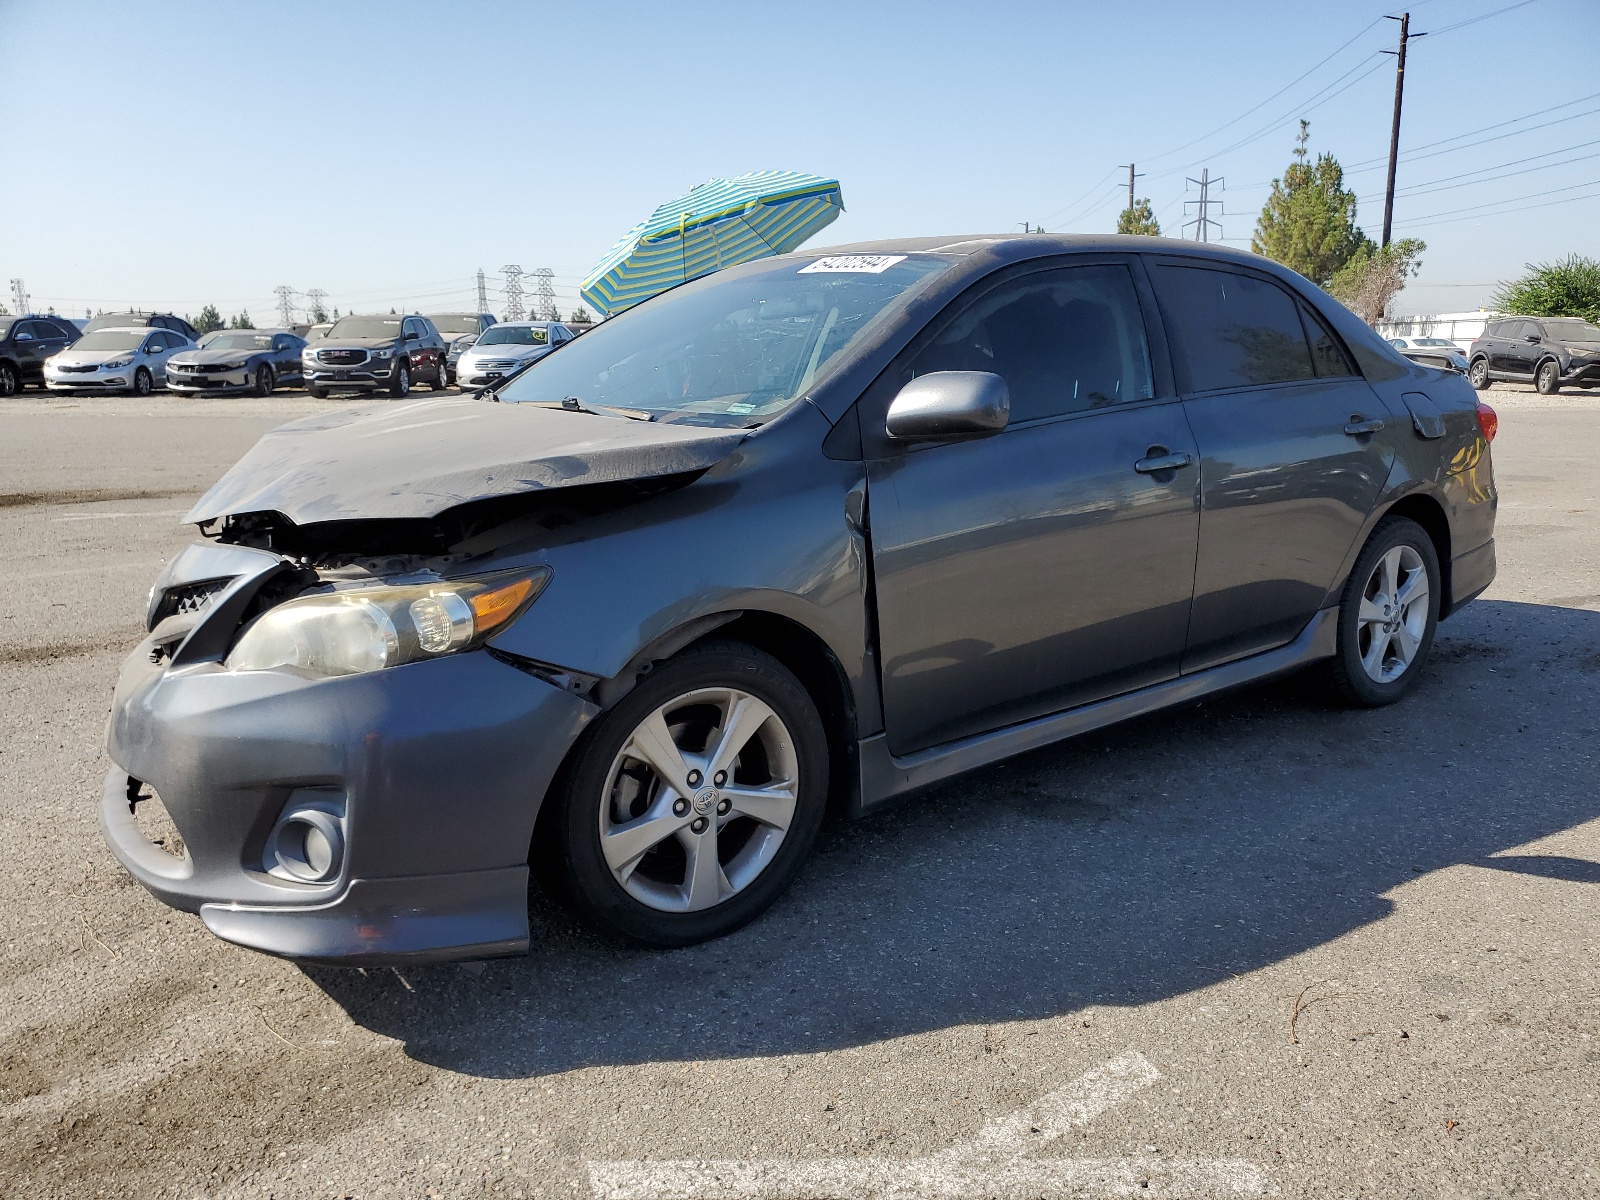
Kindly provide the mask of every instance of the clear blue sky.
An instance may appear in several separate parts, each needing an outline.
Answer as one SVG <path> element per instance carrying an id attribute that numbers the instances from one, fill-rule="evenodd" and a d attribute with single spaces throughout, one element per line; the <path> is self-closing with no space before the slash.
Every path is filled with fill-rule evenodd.
<path id="1" fill-rule="evenodd" d="M 894 235 L 1012 230 L 1028 220 L 1055 232 L 1113 228 L 1131 156 L 1166 232 L 1183 222 L 1186 176 L 1225 177 L 1223 234 L 1244 246 L 1271 182 L 1289 160 L 1298 116 L 1311 119 L 1311 150 L 1335 153 L 1361 197 L 1360 224 L 1378 236 L 1392 97 L 1395 26 L 1371 0 L 1268 0 L 937 3 L 833 2 L 767 4 L 477 3 L 0 0 L 0 110 L 11 116 L 0 180 L 0 281 L 23 277 L 36 307 L 68 312 L 135 305 L 195 313 L 205 303 L 270 319 L 274 285 L 323 289 L 342 310 L 470 307 L 476 269 L 553 267 L 562 309 L 575 305 L 577 281 L 618 236 L 657 205 L 709 177 L 777 167 L 839 177 L 848 211 L 818 239 L 827 243 Z M 1418 0 L 1412 29 L 1440 31 L 1411 47 L 1402 150 L 1429 156 L 1402 161 L 1396 235 L 1426 238 L 1425 269 L 1396 305 L 1408 313 L 1474 308 L 1527 261 L 1600 251 L 1600 1 L 1542 0 L 1450 30 L 1515 0 Z M 1540 118 L 1464 136 L 1560 104 Z"/>

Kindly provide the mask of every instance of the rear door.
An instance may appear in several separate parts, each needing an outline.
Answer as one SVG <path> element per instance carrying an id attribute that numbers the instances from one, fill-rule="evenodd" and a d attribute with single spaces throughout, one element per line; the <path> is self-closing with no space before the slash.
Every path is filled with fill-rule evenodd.
<path id="1" fill-rule="evenodd" d="M 1099 259 L 1024 269 L 959 299 L 933 321 L 862 400 L 885 723 L 890 749 L 900 755 L 1175 677 L 1183 647 L 1193 581 L 1198 495 L 1194 442 L 1163 365 L 1155 372 L 1143 314 L 1154 303 L 1128 259 Z M 1013 397 L 1010 424 L 1002 433 L 977 439 L 917 445 L 895 444 L 882 432 L 888 401 L 911 377 L 939 370 L 985 370 L 1005 377 Z M 1153 471 L 1150 463 L 1170 454 L 1189 464 Z"/>
<path id="2" fill-rule="evenodd" d="M 1202 502 L 1193 612 L 1182 666 L 1185 673 L 1281 645 L 1300 632 L 1318 610 L 1371 511 L 1390 468 L 1394 422 L 1333 333 L 1301 300 L 1268 276 L 1208 261 L 1163 257 L 1151 269 L 1188 417 L 1201 454 Z"/>

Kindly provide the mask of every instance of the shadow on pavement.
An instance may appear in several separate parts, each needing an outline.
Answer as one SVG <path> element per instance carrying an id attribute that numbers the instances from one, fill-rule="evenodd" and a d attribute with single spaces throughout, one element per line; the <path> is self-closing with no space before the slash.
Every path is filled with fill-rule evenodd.
<path id="1" fill-rule="evenodd" d="M 826 830 L 810 865 L 775 911 L 734 937 L 672 953 L 613 946 L 588 935 L 535 895 L 531 955 L 471 969 L 453 966 L 361 972 L 307 967 L 307 974 L 362 1026 L 402 1041 L 413 1058 L 468 1074 L 515 1078 L 593 1065 L 823 1051 L 955 1025 L 1057 1016 L 1088 1005 L 1133 1005 L 1166 999 L 1314 948 L 1390 913 L 1389 890 L 1423 874 L 1458 865 L 1600 884 L 1600 863 L 1505 851 L 1600 816 L 1593 754 L 1600 717 L 1600 612 L 1481 600 L 1443 626 L 1422 685 L 1401 705 L 1371 712 L 1330 708 L 1309 675 L 1172 711 L 1044 750 L 951 782 L 860 823 Z"/>

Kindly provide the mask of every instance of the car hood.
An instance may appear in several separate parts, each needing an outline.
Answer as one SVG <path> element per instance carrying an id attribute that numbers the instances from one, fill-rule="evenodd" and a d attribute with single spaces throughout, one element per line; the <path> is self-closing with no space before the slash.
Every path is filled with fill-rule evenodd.
<path id="1" fill-rule="evenodd" d="M 51 356 L 50 361 L 57 365 L 83 365 L 98 364 L 118 359 L 140 356 L 138 348 L 125 350 L 75 350 L 69 347 Z"/>
<path id="2" fill-rule="evenodd" d="M 246 361 L 260 355 L 271 354 L 269 350 L 255 349 L 243 349 L 235 350 L 200 348 L 175 353 L 169 361 L 181 363 L 189 363 L 205 365 Z"/>
<path id="3" fill-rule="evenodd" d="M 731 454 L 750 431 L 700 428 L 465 398 L 445 398 L 338 411 L 296 421 L 269 432 L 202 497 L 185 519 L 198 524 L 236 513 L 275 511 L 300 524 L 342 520 L 428 518 L 463 503 L 538 490 L 657 477 L 708 468 Z"/>
<path id="4" fill-rule="evenodd" d="M 546 353 L 552 347 L 511 343 L 509 344 L 475 345 L 467 349 L 463 354 L 463 358 L 478 361 L 494 359 L 519 360 Z"/>

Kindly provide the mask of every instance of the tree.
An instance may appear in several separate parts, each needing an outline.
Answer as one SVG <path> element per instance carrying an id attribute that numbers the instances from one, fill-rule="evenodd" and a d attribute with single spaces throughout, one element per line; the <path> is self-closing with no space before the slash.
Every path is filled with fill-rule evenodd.
<path id="1" fill-rule="evenodd" d="M 1361 249 L 1375 246 L 1355 224 L 1357 200 L 1354 192 L 1343 189 L 1343 169 L 1331 154 L 1321 153 L 1313 164 L 1307 164 L 1309 123 L 1303 119 L 1293 161 L 1281 179 L 1274 179 L 1271 194 L 1260 215 L 1252 240 L 1252 250 L 1275 260 L 1323 286 Z"/>
<path id="2" fill-rule="evenodd" d="M 203 335 L 226 327 L 226 323 L 219 311 L 214 305 L 208 304 L 202 309 L 198 319 L 193 322 L 197 333 Z"/>
<path id="3" fill-rule="evenodd" d="M 1380 249 L 1368 241 L 1334 274 L 1326 286 L 1329 292 L 1370 325 L 1386 317 L 1391 300 L 1405 287 L 1405 281 L 1419 272 L 1421 267 L 1420 256 L 1426 248 L 1425 242 L 1415 239 L 1403 239 Z"/>
<path id="4" fill-rule="evenodd" d="M 1517 280 L 1501 282 L 1490 304 L 1504 313 L 1528 316 L 1571 316 L 1600 324 L 1600 262 L 1574 253 L 1565 260 L 1553 263 L 1527 264 L 1525 274 Z"/>
<path id="5" fill-rule="evenodd" d="M 244 330 L 254 329 L 255 327 L 249 316 L 247 311 L 240 311 L 242 312 L 233 317 L 229 324 L 229 328 Z"/>
<path id="6" fill-rule="evenodd" d="M 1122 234 L 1161 236 L 1161 230 L 1147 198 L 1141 198 L 1130 208 L 1123 209 L 1119 215 L 1116 232 Z"/>
<path id="7" fill-rule="evenodd" d="M 569 320 L 568 324 L 581 324 L 585 325 L 593 323 L 592 317 L 581 304 L 572 314 Z"/>
<path id="8" fill-rule="evenodd" d="M 325 323 L 329 321 L 329 317 L 320 300 L 315 303 L 310 315 L 312 324 L 317 324 Z"/>

